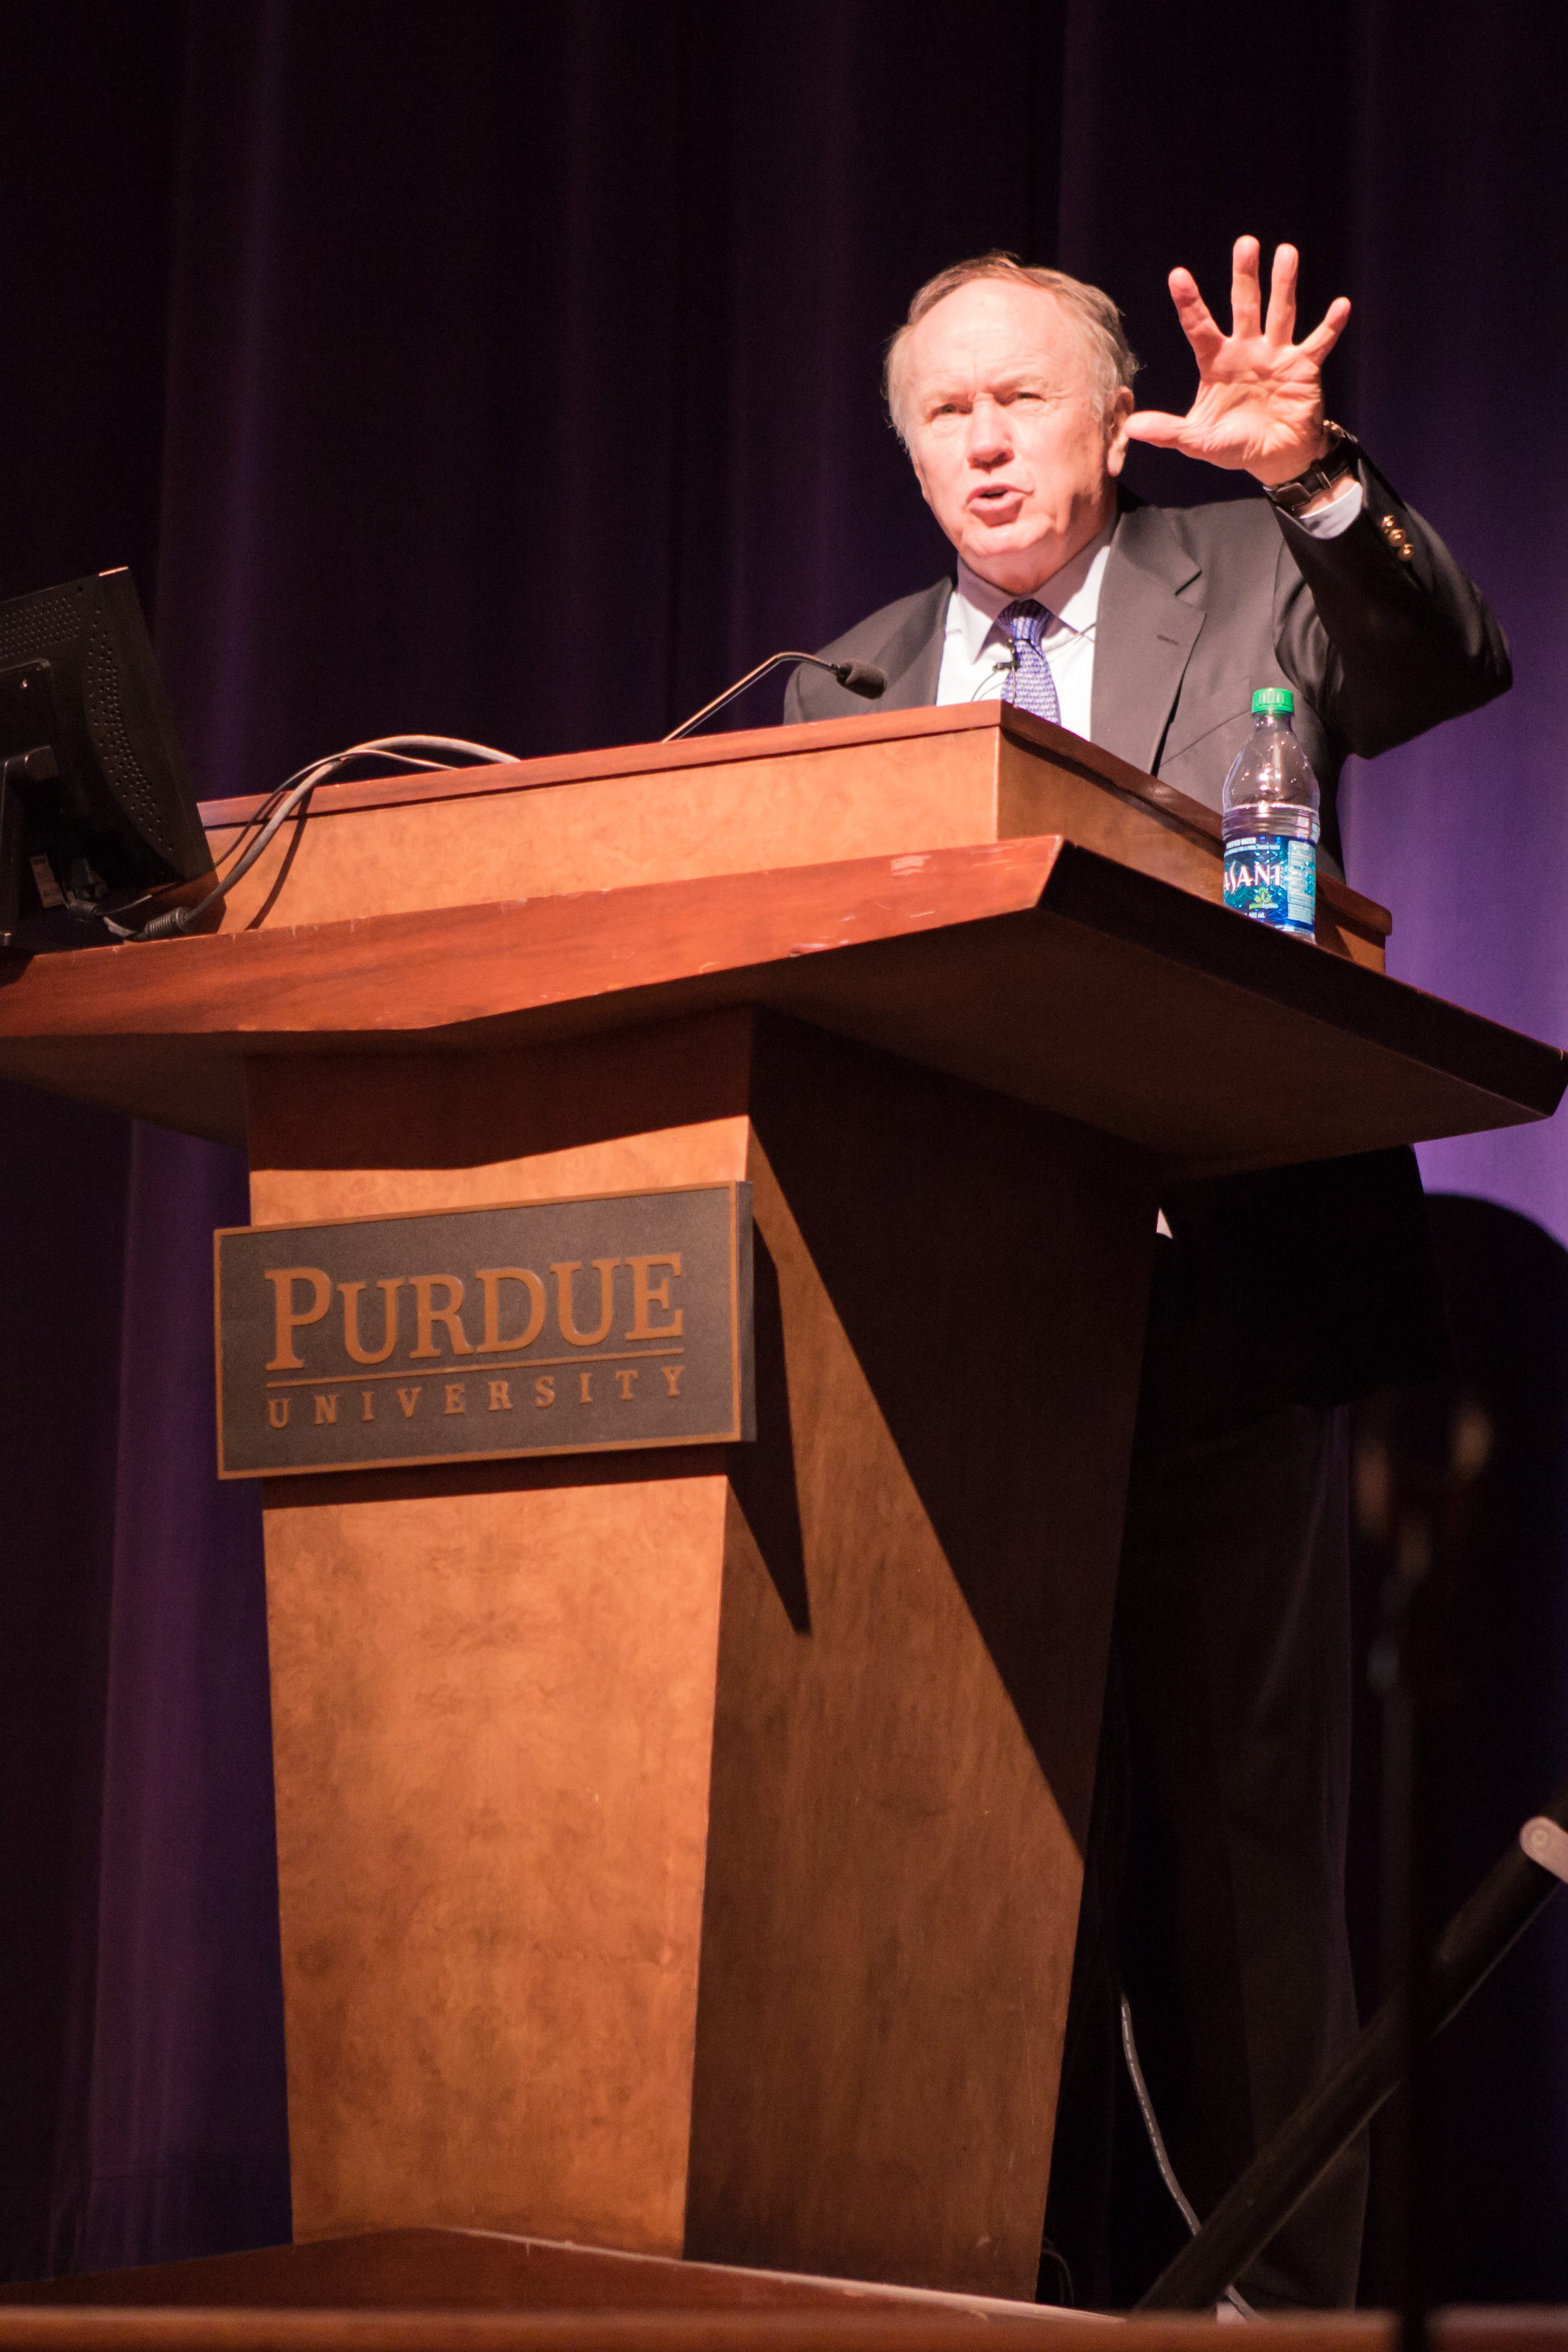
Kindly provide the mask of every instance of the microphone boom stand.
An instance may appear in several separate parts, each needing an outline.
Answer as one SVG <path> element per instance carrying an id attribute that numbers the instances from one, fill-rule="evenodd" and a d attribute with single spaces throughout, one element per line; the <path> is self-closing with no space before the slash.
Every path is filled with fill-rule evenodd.
<path id="1" fill-rule="evenodd" d="M 888 675 L 875 665 L 856 661 L 834 663 L 814 655 L 793 650 L 773 654 L 660 740 L 668 743 L 686 737 L 775 667 L 787 664 L 808 664 L 826 669 L 847 690 L 869 699 L 879 698 L 886 690 Z"/>
<path id="2" fill-rule="evenodd" d="M 1136 2311 L 1208 2311 L 1269 2242 L 1342 2151 L 1363 2130 L 1398 2086 L 1405 2057 L 1408 2005 L 1402 1989 L 1375 2013 L 1339 2067 L 1284 2125 L 1137 2305 Z M 1450 2021 L 1568 1876 L 1568 1784 L 1563 1786 L 1542 1814 L 1532 1817 L 1449 1924 L 1430 1954 L 1426 2008 L 1434 2035 Z"/>

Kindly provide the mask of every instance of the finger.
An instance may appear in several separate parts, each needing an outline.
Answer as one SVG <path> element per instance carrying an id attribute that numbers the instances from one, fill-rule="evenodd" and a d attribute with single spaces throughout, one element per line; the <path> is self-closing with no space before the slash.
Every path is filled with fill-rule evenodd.
<path id="1" fill-rule="evenodd" d="M 1129 438 L 1163 446 L 1175 446 L 1182 440 L 1186 429 L 1186 418 L 1169 413 L 1154 411 L 1139 411 L 1128 418 L 1125 429 Z"/>
<path id="2" fill-rule="evenodd" d="M 1233 248 L 1233 271 L 1231 291 L 1232 333 L 1238 337 L 1257 336 L 1261 331 L 1261 294 L 1259 281 L 1260 247 L 1257 237 L 1247 236 L 1237 238 Z"/>
<path id="3" fill-rule="evenodd" d="M 1340 297 L 1331 302 L 1321 322 L 1300 345 L 1300 352 L 1321 363 L 1338 342 L 1352 315 L 1352 304 L 1348 298 Z"/>
<path id="4" fill-rule="evenodd" d="M 1223 334 L 1207 308 L 1191 273 L 1181 267 L 1172 270 L 1167 280 L 1181 325 L 1198 361 L 1201 372 L 1206 369 L 1225 341 Z"/>
<path id="5" fill-rule="evenodd" d="M 1265 330 L 1268 341 L 1278 347 L 1290 343 L 1297 314 L 1297 287 L 1299 272 L 1299 252 L 1291 244 L 1282 244 L 1276 248 L 1271 269 L 1270 295 Z"/>

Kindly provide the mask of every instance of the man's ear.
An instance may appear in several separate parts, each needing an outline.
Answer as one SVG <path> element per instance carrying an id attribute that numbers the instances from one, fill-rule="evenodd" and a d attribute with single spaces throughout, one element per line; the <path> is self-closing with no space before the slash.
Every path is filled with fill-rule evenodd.
<path id="1" fill-rule="evenodd" d="M 1118 392 L 1107 413 L 1106 425 L 1106 473 L 1111 479 L 1119 477 L 1123 468 L 1128 448 L 1127 423 L 1133 412 L 1135 404 L 1133 391 L 1124 385 Z"/>
<path id="2" fill-rule="evenodd" d="M 931 495 L 913 439 L 905 440 L 905 447 L 923 498 L 928 507 L 931 506 Z"/>

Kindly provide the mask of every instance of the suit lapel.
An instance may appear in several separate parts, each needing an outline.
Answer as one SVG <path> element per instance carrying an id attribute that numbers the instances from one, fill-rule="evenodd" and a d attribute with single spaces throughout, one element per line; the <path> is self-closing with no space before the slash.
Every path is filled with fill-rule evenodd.
<path id="1" fill-rule="evenodd" d="M 893 638 L 872 657 L 888 672 L 889 687 L 875 707 L 881 709 L 910 709 L 936 704 L 943 646 L 946 613 L 954 583 L 944 577 L 910 602 L 912 608 Z"/>
<path id="2" fill-rule="evenodd" d="M 1153 772 L 1191 652 L 1205 623 L 1200 565 L 1177 537 L 1167 516 L 1160 509 L 1140 505 L 1123 511 L 1108 556 L 1096 624 L 1090 732 L 1092 741 L 1145 772 Z"/>

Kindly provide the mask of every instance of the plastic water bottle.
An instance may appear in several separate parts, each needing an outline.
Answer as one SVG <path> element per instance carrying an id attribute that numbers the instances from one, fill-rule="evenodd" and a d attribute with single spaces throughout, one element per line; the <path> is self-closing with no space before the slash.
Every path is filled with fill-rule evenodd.
<path id="1" fill-rule="evenodd" d="M 1295 936 L 1313 938 L 1315 929 L 1316 845 L 1321 835 L 1321 793 L 1313 771 L 1293 733 L 1294 695 L 1289 688 L 1268 688 L 1253 693 L 1254 734 L 1230 768 L 1222 794 L 1225 906 Z"/>

